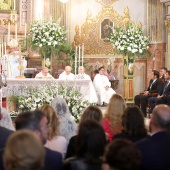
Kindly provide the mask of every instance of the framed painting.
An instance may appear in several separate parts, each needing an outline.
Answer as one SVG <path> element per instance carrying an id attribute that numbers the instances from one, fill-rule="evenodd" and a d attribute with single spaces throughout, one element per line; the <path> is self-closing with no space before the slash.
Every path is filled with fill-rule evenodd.
<path id="1" fill-rule="evenodd" d="M 17 4 L 18 0 L 1 0 L 0 3 L 0 12 L 3 13 L 7 13 L 11 11 L 12 10 L 16 10 L 17 6 Z"/>
<path id="2" fill-rule="evenodd" d="M 111 27 L 113 27 L 113 21 L 112 21 L 109 19 L 104 19 L 101 23 L 101 39 L 105 42 L 109 42 L 109 34 L 113 32 L 112 31 Z"/>

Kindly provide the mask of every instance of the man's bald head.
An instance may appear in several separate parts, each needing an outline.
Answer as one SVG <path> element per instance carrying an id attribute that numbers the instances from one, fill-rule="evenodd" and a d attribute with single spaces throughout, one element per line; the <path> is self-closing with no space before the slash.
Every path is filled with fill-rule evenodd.
<path id="1" fill-rule="evenodd" d="M 67 66 L 66 65 L 65 70 L 66 75 L 69 75 L 71 73 L 72 67 L 71 66 Z"/>
<path id="2" fill-rule="evenodd" d="M 170 107 L 166 105 L 160 104 L 162 105 L 157 105 L 154 109 L 152 115 L 151 121 L 155 127 L 163 130 L 170 130 Z"/>
<path id="3" fill-rule="evenodd" d="M 46 67 L 43 67 L 42 69 L 42 73 L 44 76 L 48 76 L 47 75 L 49 71 L 50 70 Z"/>

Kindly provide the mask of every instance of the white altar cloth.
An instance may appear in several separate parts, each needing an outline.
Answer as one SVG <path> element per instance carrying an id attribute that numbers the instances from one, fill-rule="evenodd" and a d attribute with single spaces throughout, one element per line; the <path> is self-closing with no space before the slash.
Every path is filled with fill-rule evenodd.
<path id="1" fill-rule="evenodd" d="M 7 79 L 7 87 L 3 87 L 2 90 L 2 96 L 4 97 L 8 97 L 15 94 L 20 95 L 21 95 L 24 93 L 22 88 L 24 84 L 28 86 L 40 86 L 45 84 L 49 85 L 52 83 L 56 83 L 56 87 L 57 85 L 58 87 L 62 85 L 75 86 L 79 88 L 81 92 L 84 96 L 84 99 L 88 100 L 91 103 L 97 103 L 97 96 L 94 88 L 91 87 L 92 82 L 90 81 L 92 80 L 80 80 L 68 81 L 56 79 L 35 79 L 31 78 L 19 79 L 18 79 L 11 78 Z"/>

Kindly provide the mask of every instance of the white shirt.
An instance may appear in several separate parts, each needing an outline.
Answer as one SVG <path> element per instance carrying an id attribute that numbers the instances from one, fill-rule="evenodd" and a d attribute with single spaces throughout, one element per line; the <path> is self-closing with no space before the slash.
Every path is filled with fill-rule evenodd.
<path id="1" fill-rule="evenodd" d="M 42 72 L 42 71 L 36 75 L 35 78 L 50 78 L 54 79 L 52 75 L 49 73 L 47 73 L 47 76 L 44 76 Z"/>
<path id="2" fill-rule="evenodd" d="M 68 76 L 65 71 L 59 75 L 59 80 L 74 80 L 75 79 L 75 75 L 72 73 L 71 72 Z"/>

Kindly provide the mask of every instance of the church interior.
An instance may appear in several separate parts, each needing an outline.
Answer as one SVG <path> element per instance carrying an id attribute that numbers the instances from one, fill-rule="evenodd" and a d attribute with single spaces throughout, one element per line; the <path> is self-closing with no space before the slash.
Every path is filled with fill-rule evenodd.
<path id="1" fill-rule="evenodd" d="M 170 166 L 170 106 L 170 58 L 170 0 L 38 0 L 0 0 L 0 137 L 0 170 L 7 170 L 17 169 L 72 170 L 99 170 L 148 170 L 168 170 Z"/>

